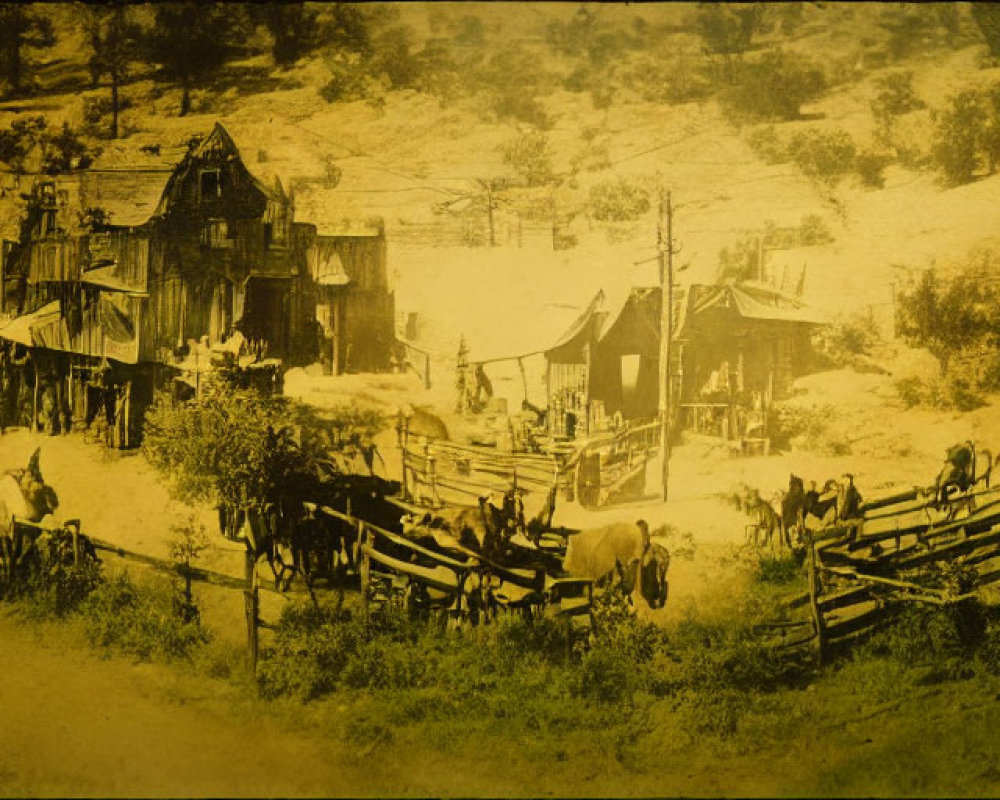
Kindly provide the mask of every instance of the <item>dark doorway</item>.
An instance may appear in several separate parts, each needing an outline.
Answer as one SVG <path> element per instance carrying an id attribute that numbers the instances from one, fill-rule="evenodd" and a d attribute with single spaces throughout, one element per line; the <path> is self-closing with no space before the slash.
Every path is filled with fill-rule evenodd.
<path id="1" fill-rule="evenodd" d="M 267 343 L 266 357 L 286 358 L 289 342 L 289 282 L 282 279 L 252 278 L 246 284 L 246 295 L 243 315 L 237 326 L 250 342 L 262 341 Z"/>

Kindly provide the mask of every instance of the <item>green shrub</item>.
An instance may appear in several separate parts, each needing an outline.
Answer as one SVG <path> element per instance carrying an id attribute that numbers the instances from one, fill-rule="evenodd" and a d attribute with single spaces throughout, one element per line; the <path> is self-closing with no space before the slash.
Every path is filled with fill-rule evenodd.
<path id="1" fill-rule="evenodd" d="M 904 404 L 906 408 L 913 408 L 924 404 L 925 394 L 924 380 L 918 376 L 906 376 L 895 381 L 895 387 L 898 395 Z"/>
<path id="2" fill-rule="evenodd" d="M 913 87 L 913 71 L 896 71 L 877 78 L 873 82 L 877 90 L 875 97 L 871 104 L 872 114 L 877 118 L 897 116 L 924 108 L 926 104 L 918 97 Z"/>
<path id="3" fill-rule="evenodd" d="M 985 149 L 990 149 L 984 139 L 993 132 L 996 123 L 991 124 L 991 116 L 995 111 L 988 99 L 975 90 L 965 90 L 949 98 L 950 105 L 935 111 L 936 128 L 932 156 L 948 184 L 958 185 L 970 182 L 979 168 L 981 155 Z"/>
<path id="4" fill-rule="evenodd" d="M 786 404 L 779 403 L 773 405 L 767 417 L 767 435 L 771 441 L 771 446 L 776 449 L 786 449 L 790 447 L 793 439 L 802 438 L 806 443 L 815 442 L 827 431 L 827 420 L 832 418 L 832 407 L 803 408 Z"/>
<path id="5" fill-rule="evenodd" d="M 837 366 L 845 366 L 853 364 L 857 357 L 868 355 L 881 339 L 876 325 L 873 319 L 866 315 L 853 315 L 818 329 L 811 338 L 815 351 Z"/>
<path id="6" fill-rule="evenodd" d="M 793 120 L 799 117 L 801 105 L 817 98 L 827 89 L 827 79 L 821 66 L 809 58 L 777 50 L 766 53 L 757 61 L 746 63 L 740 73 L 739 85 L 733 87 L 725 96 L 725 104 L 731 115 L 737 118 Z"/>
<path id="7" fill-rule="evenodd" d="M 591 187 L 589 208 L 592 218 L 601 221 L 633 221 L 650 211 L 650 194 L 644 187 L 633 181 L 621 177 L 603 181 Z"/>
<path id="8" fill-rule="evenodd" d="M 879 189 L 885 186 L 884 170 L 891 162 L 891 157 L 883 152 L 872 150 L 863 150 L 857 154 L 855 164 L 858 176 L 865 187 Z"/>
<path id="9" fill-rule="evenodd" d="M 827 132 L 814 131 L 797 133 L 789 144 L 789 153 L 794 161 L 806 175 L 825 184 L 834 185 L 855 168 L 856 158 L 856 148 L 851 135 L 841 129 Z"/>
<path id="10" fill-rule="evenodd" d="M 761 553 L 758 557 L 754 576 L 756 581 L 763 584 L 784 585 L 795 582 L 802 577 L 802 562 L 800 558 L 793 554 L 778 556 Z"/>
<path id="11" fill-rule="evenodd" d="M 197 624 L 183 621 L 175 610 L 175 587 L 168 581 L 134 582 L 127 572 L 121 572 L 102 583 L 91 593 L 81 608 L 88 637 L 92 645 L 116 649 L 144 660 L 157 658 L 172 659 L 190 657 L 196 648 L 208 641 L 208 634 Z"/>
<path id="12" fill-rule="evenodd" d="M 552 154 L 548 137 L 539 132 L 527 132 L 521 134 L 502 148 L 503 161 L 511 170 L 522 184 L 529 187 L 537 187 L 550 182 L 553 178 Z"/>
<path id="13" fill-rule="evenodd" d="M 818 214 L 804 214 L 800 220 L 798 231 L 798 243 L 802 246 L 813 246 L 825 244 L 832 242 L 834 238 L 822 216 Z"/>
<path id="14" fill-rule="evenodd" d="M 929 378 L 923 378 L 919 376 L 907 376 L 896 381 L 895 388 L 906 408 L 925 407 L 949 411 L 968 412 L 984 406 L 986 401 L 982 393 L 974 388 L 966 378 L 951 376 L 937 376 Z"/>
<path id="15" fill-rule="evenodd" d="M 790 157 L 788 149 L 773 125 L 759 127 L 752 130 L 747 134 L 747 143 L 765 162 L 772 165 L 787 162 Z"/>
<path id="16" fill-rule="evenodd" d="M 23 586 L 15 588 L 14 595 L 27 615 L 34 618 L 63 617 L 77 611 L 103 580 L 100 562 L 86 561 L 78 567 L 44 559 L 40 563 L 40 568 L 32 572 Z"/>

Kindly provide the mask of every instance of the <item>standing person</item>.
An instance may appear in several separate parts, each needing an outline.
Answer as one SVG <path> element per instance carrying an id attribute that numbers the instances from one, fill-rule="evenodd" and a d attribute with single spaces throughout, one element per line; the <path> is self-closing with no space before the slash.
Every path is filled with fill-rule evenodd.
<path id="1" fill-rule="evenodd" d="M 5 343 L 0 350 L 0 435 L 4 435 L 8 426 L 13 422 L 10 413 L 10 398 L 13 386 L 13 377 L 8 348 Z"/>
<path id="2" fill-rule="evenodd" d="M 861 494 L 854 484 L 854 476 L 848 472 L 843 475 L 844 482 L 841 489 L 842 493 L 839 516 L 841 520 L 847 520 L 862 518 L 861 506 L 863 501 Z"/>

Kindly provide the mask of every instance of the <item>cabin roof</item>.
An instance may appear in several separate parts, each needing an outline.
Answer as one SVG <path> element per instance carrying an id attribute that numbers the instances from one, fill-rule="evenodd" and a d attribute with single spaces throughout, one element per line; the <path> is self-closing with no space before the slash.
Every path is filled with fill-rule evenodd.
<path id="1" fill-rule="evenodd" d="M 731 309 L 741 317 L 748 320 L 813 324 L 822 324 L 825 320 L 819 311 L 808 306 L 800 300 L 759 282 L 747 281 L 738 284 L 704 285 L 691 285 L 689 293 L 689 302 L 686 311 L 686 322 L 693 322 L 697 316 L 711 309 Z"/>

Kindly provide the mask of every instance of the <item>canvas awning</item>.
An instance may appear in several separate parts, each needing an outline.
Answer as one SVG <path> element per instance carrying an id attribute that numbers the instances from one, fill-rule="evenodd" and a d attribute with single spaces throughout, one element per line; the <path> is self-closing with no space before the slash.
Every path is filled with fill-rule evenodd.
<path id="1" fill-rule="evenodd" d="M 318 285 L 325 286 L 343 286 L 350 283 L 350 278 L 342 260 L 333 243 L 320 240 L 307 252 L 307 257 L 311 274 Z"/>
<path id="2" fill-rule="evenodd" d="M 38 346 L 51 347 L 44 341 L 55 341 L 66 344 L 69 340 L 68 331 L 62 318 L 59 301 L 55 300 L 33 312 L 19 316 L 0 328 L 0 337 L 30 347 Z M 61 349 L 61 345 L 56 345 L 56 349 Z"/>
<path id="3" fill-rule="evenodd" d="M 138 290 L 124 282 L 114 274 L 115 266 L 111 265 L 84 271 L 79 279 L 81 283 L 98 287 L 105 290 L 129 293 L 138 296 L 148 296 L 147 292 Z"/>

